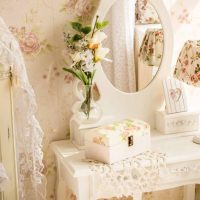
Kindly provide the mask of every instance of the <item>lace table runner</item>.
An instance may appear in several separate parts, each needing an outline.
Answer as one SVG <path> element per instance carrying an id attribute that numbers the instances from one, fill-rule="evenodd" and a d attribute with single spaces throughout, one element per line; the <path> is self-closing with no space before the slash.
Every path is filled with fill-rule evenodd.
<path id="1" fill-rule="evenodd" d="M 166 155 L 162 153 L 158 153 L 149 151 L 135 157 L 127 159 L 117 163 L 110 165 L 97 162 L 93 161 L 90 162 L 90 169 L 94 172 L 93 181 L 93 191 L 95 198 L 99 197 L 110 196 L 114 195 L 115 196 L 120 197 L 124 195 L 129 196 L 134 196 L 138 193 L 150 191 L 153 191 L 161 177 L 161 171 L 166 168 Z"/>

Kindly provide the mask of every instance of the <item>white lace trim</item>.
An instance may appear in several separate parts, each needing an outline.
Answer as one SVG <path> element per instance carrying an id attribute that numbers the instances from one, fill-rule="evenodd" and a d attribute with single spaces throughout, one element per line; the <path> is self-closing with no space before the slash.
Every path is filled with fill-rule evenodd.
<path id="1" fill-rule="evenodd" d="M 38 122 L 35 117 L 36 105 L 34 92 L 29 82 L 23 57 L 18 44 L 15 39 L 9 31 L 4 22 L 0 17 L 0 63 L 6 66 L 11 66 L 11 71 L 13 79 L 13 94 L 15 123 L 15 129 L 17 150 L 17 156 L 18 176 L 19 182 L 20 200 L 45 200 L 46 198 L 45 193 L 46 195 L 45 187 L 46 189 L 46 180 L 42 172 L 43 168 L 43 164 L 42 162 L 43 158 L 42 145 L 43 133 Z"/>
<path id="2" fill-rule="evenodd" d="M 4 191 L 4 189 L 7 183 L 8 183 L 8 179 L 9 179 L 6 171 L 2 163 L 0 163 L 0 192 Z"/>
<path id="3" fill-rule="evenodd" d="M 95 198 L 100 197 L 107 195 L 112 196 L 112 194 L 117 197 L 126 196 L 134 196 L 138 193 L 150 191 L 153 191 L 156 187 L 162 175 L 162 170 L 166 168 L 166 158 L 165 154 L 161 153 L 151 152 L 149 151 L 132 158 L 127 159 L 117 163 L 110 165 L 100 163 L 92 161 L 90 167 L 90 168 L 94 173 L 93 184 L 94 190 L 94 194 L 97 195 Z"/>

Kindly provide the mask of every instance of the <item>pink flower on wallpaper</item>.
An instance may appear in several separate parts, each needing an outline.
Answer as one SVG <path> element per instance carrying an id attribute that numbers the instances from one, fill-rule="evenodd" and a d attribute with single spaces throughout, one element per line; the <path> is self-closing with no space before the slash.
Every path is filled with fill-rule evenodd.
<path id="1" fill-rule="evenodd" d="M 91 11 L 92 9 L 92 4 L 91 0 L 78 0 L 75 6 L 75 12 L 78 17 L 79 15 L 79 17 L 88 15 Z"/>
<path id="2" fill-rule="evenodd" d="M 64 81 L 68 84 L 73 82 L 74 78 L 71 74 L 67 73 L 64 77 Z"/>
<path id="3" fill-rule="evenodd" d="M 27 54 L 35 54 L 39 52 L 40 50 L 40 42 L 36 35 L 33 33 L 29 32 L 25 32 L 24 37 L 22 37 L 19 41 L 20 46 L 22 51 Z"/>
<path id="4" fill-rule="evenodd" d="M 185 66 L 188 66 L 189 62 L 189 60 L 185 60 L 184 63 Z"/>
<path id="5" fill-rule="evenodd" d="M 199 79 L 198 75 L 195 74 L 191 76 L 191 80 L 193 83 L 197 83 L 199 80 Z"/>
<path id="6" fill-rule="evenodd" d="M 182 68 L 181 71 L 183 73 L 187 72 L 186 71 L 186 68 Z"/>
<path id="7" fill-rule="evenodd" d="M 187 9 L 186 8 L 182 10 L 182 12 L 178 17 L 178 18 L 179 23 L 183 24 L 181 23 L 186 23 L 186 24 L 191 22 L 190 19 L 189 13 Z"/>
<path id="8" fill-rule="evenodd" d="M 16 38 L 19 43 L 21 50 L 24 54 L 32 56 L 34 55 L 38 55 L 39 53 L 43 51 L 43 52 L 47 52 L 52 50 L 52 45 L 48 43 L 49 42 L 45 39 L 46 40 L 41 40 L 38 33 L 28 30 L 27 29 L 25 26 L 23 26 L 19 28 L 13 26 L 9 27 L 9 28 L 11 32 Z"/>

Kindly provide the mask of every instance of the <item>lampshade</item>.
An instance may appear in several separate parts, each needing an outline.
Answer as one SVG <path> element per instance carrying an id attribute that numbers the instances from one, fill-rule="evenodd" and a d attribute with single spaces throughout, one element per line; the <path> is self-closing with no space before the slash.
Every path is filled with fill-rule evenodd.
<path id="1" fill-rule="evenodd" d="M 164 38 L 163 29 L 147 29 L 146 33 L 141 46 L 139 56 L 142 61 L 148 66 L 160 66 L 162 59 L 163 53 L 163 49 L 164 45 L 163 44 Z"/>
<path id="2" fill-rule="evenodd" d="M 200 40 L 196 40 L 194 41 L 187 41 L 184 45 L 182 49 L 178 59 L 176 65 L 174 73 L 174 77 L 190 85 L 197 86 L 195 87 L 200 87 Z"/>

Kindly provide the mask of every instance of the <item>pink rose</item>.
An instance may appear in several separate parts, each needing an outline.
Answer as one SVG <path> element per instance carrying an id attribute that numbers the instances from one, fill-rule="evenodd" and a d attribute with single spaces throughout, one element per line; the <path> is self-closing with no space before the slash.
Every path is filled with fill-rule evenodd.
<path id="1" fill-rule="evenodd" d="M 185 60 L 184 63 L 186 66 L 190 63 L 189 62 L 188 60 Z"/>
<path id="2" fill-rule="evenodd" d="M 194 74 L 194 75 L 191 76 L 191 80 L 193 83 L 197 83 L 198 81 L 198 76 Z"/>
<path id="3" fill-rule="evenodd" d="M 91 11 L 92 9 L 92 4 L 90 0 L 78 0 L 75 6 L 75 12 L 78 17 L 79 15 L 79 17 L 88 15 Z"/>
<path id="4" fill-rule="evenodd" d="M 200 80 L 200 71 L 197 75 L 198 79 L 199 82 Z"/>
<path id="5" fill-rule="evenodd" d="M 181 70 L 183 74 L 184 73 L 186 72 L 186 68 L 182 68 Z"/>
<path id="6" fill-rule="evenodd" d="M 69 73 L 65 75 L 64 79 L 67 84 L 71 83 L 74 79 L 74 77 L 70 74 Z"/>
<path id="7" fill-rule="evenodd" d="M 24 35 L 24 37 L 19 41 L 21 49 L 24 53 L 29 54 L 37 53 L 40 49 L 40 44 L 39 40 L 35 34 L 30 32 L 26 32 Z"/>

